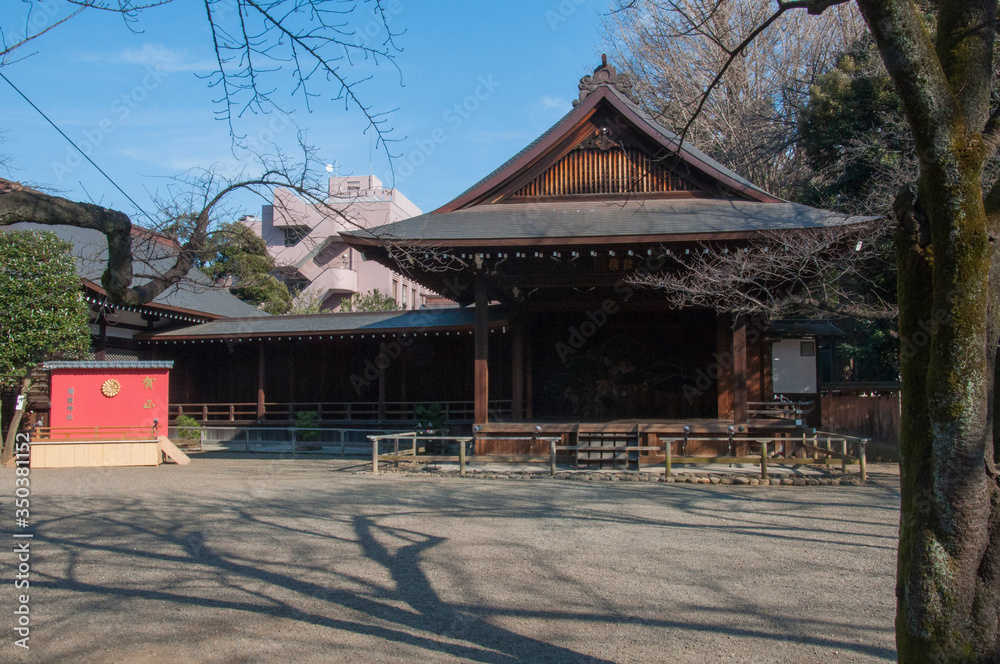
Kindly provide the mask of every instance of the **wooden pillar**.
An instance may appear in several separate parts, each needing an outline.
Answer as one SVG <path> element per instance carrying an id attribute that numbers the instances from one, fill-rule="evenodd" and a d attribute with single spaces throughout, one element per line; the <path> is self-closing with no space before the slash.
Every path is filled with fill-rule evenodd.
<path id="1" fill-rule="evenodd" d="M 524 331 L 525 342 L 524 349 L 524 362 L 525 406 L 525 410 L 524 414 L 527 420 L 531 420 L 533 416 L 533 384 L 531 331 L 529 327 L 525 326 Z"/>
<path id="2" fill-rule="evenodd" d="M 489 383 L 488 360 L 489 325 L 488 302 L 488 285 L 484 273 L 478 273 L 475 279 L 475 298 L 474 311 L 475 317 L 474 350 L 475 375 L 474 382 L 474 423 L 479 424 L 485 424 L 488 420 L 488 387 Z"/>
<path id="3" fill-rule="evenodd" d="M 512 330 L 512 417 L 516 422 L 524 419 L 524 336 L 522 322 L 516 322 Z"/>
<path id="4" fill-rule="evenodd" d="M 385 370 L 379 362 L 378 379 L 378 399 L 377 416 L 380 421 L 384 421 L 386 418 L 386 389 Z"/>
<path id="5" fill-rule="evenodd" d="M 106 358 L 106 345 L 107 341 L 106 322 L 105 317 L 102 312 L 98 320 L 99 332 L 97 347 L 95 353 L 95 359 L 98 361 L 104 361 Z"/>
<path id="6" fill-rule="evenodd" d="M 733 379 L 733 330 L 731 324 L 731 319 L 727 316 L 719 315 L 716 320 L 717 343 L 714 358 L 717 369 L 717 383 L 718 419 L 732 419 L 735 415 L 734 408 Z"/>
<path id="7" fill-rule="evenodd" d="M 264 342 L 262 339 L 258 345 L 258 368 L 257 391 L 257 421 L 262 420 L 265 413 L 265 405 L 264 407 L 265 397 L 264 389 L 265 381 L 265 357 Z"/>
<path id="8" fill-rule="evenodd" d="M 748 422 L 747 357 L 746 326 L 745 320 L 739 320 L 733 332 L 733 344 L 732 348 L 733 364 L 733 389 L 734 419 L 736 423 L 744 423 Z"/>

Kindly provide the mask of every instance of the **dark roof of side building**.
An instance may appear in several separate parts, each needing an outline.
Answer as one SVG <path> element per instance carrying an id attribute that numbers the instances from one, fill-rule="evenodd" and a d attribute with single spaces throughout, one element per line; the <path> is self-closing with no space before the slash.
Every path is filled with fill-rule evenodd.
<path id="1" fill-rule="evenodd" d="M 146 306 L 153 307 L 157 305 L 202 315 L 207 318 L 242 316 L 266 316 L 269 315 L 240 300 L 223 288 L 216 287 L 208 276 L 193 268 L 182 282 L 166 290 Z M 107 244 L 105 236 L 98 231 L 70 226 L 18 223 L 0 228 L 0 230 L 32 231 L 48 231 L 73 244 L 78 276 L 86 280 L 88 288 L 102 294 L 100 281 L 107 264 Z M 136 257 L 133 284 L 141 283 L 154 274 L 167 269 L 172 263 L 176 247 L 163 237 L 138 229 L 133 233 L 133 250 Z"/>
<path id="2" fill-rule="evenodd" d="M 223 319 L 189 327 L 158 333 L 141 335 L 137 338 L 159 342 L 202 339 L 281 338 L 354 334 L 431 333 L 458 330 L 472 330 L 474 326 L 474 311 L 470 308 L 449 308 L 378 312 L 338 313 L 236 318 Z M 506 313 L 501 307 L 491 307 L 490 312 L 491 326 L 506 325 Z"/>

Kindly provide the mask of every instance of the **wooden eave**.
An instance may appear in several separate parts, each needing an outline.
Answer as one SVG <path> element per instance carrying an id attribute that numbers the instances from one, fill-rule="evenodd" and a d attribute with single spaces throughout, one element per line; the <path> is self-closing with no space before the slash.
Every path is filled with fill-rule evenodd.
<path id="1" fill-rule="evenodd" d="M 679 244 L 701 244 L 714 242 L 739 241 L 749 240 L 760 234 L 760 230 L 721 232 L 661 234 L 655 235 L 614 235 L 602 236 L 535 238 L 486 238 L 443 240 L 439 238 L 423 240 L 419 239 L 405 241 L 405 247 L 480 247 L 487 251 L 491 248 L 498 247 L 559 247 L 576 248 L 593 246 L 597 247 L 638 245 Z M 369 247 L 384 247 L 387 241 L 382 238 L 349 236 L 348 244 L 363 252 Z"/>

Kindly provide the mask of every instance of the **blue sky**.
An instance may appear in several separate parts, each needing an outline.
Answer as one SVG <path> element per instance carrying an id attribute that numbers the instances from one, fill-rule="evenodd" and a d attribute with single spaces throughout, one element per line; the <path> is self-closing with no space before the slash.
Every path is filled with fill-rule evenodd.
<path id="1" fill-rule="evenodd" d="M 395 185 L 426 212 L 447 202 L 526 145 L 571 109 L 579 78 L 599 64 L 602 38 L 601 19 L 608 6 L 607 0 L 507 0 L 502 2 L 400 1 L 388 4 L 400 51 L 395 58 L 400 71 L 362 61 L 353 68 L 357 77 L 372 76 L 355 89 L 377 111 L 395 110 L 388 119 L 396 144 Z M 228 125 L 216 118 L 218 92 L 197 76 L 210 73 L 214 56 L 201 2 L 177 0 L 171 5 L 146 11 L 131 30 L 112 14 L 86 12 L 32 43 L 21 55 L 31 55 L 1 70 L 95 160 L 141 207 L 153 210 L 152 195 L 167 195 L 171 177 L 191 168 L 215 167 L 230 174 L 243 166 L 232 153 Z M 58 189 L 65 196 L 132 212 L 132 206 L 25 102 L 0 79 L 0 102 L 4 110 L 2 153 L 10 158 L 6 177 Z M 297 125 L 325 163 L 336 163 L 340 175 L 369 173 L 369 139 L 362 114 L 330 99 L 314 99 L 312 113 L 281 89 L 291 78 L 277 78 L 282 101 L 293 109 L 294 125 L 275 117 L 247 115 L 235 121 L 237 130 L 251 137 L 273 138 L 287 150 L 295 150 Z M 388 183 L 392 178 L 384 149 L 373 156 L 373 173 Z M 371 20 L 370 5 L 362 4 L 350 21 L 362 29 Z M 244 197 L 237 201 L 244 212 L 259 213 L 260 200 Z M 24 29 L 11 14 L 2 19 L 5 31 Z M 48 0 L 40 5 L 66 9 L 62 0 Z"/>

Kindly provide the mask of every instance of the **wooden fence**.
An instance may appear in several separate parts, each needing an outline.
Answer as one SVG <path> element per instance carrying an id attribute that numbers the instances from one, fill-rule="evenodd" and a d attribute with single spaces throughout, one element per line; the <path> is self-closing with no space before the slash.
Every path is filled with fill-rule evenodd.
<path id="1" fill-rule="evenodd" d="M 901 415 L 899 387 L 879 384 L 845 384 L 824 386 L 820 404 L 822 421 L 821 428 L 828 431 L 846 435 L 866 438 L 870 441 L 869 452 L 874 459 L 880 457 L 886 460 L 898 460 Z"/>

